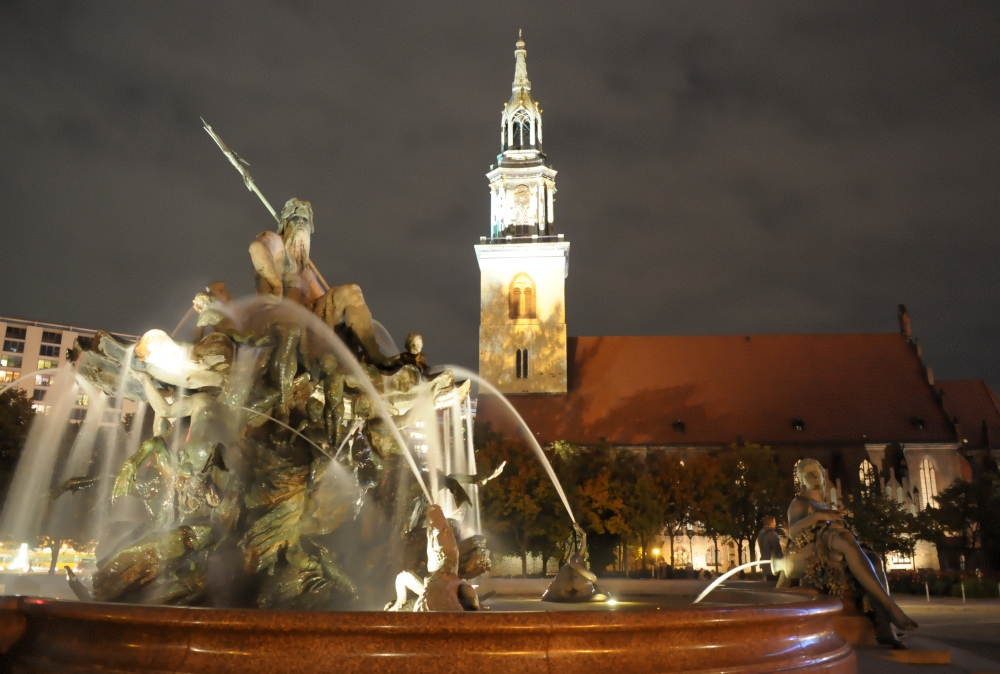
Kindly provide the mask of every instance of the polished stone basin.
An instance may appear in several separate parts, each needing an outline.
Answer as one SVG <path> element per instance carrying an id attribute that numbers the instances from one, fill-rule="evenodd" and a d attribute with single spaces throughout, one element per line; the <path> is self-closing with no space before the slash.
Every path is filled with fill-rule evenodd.
<path id="1" fill-rule="evenodd" d="M 0 647 L 12 672 L 177 672 L 213 674 L 271 672 L 286 674 L 328 672 L 431 672 L 473 674 L 529 672 L 591 674 L 638 672 L 857 672 L 854 650 L 834 631 L 832 619 L 841 608 L 840 601 L 819 595 L 807 596 L 787 592 L 725 590 L 709 604 L 689 605 L 690 597 L 621 597 L 617 607 L 543 605 L 532 597 L 503 597 L 496 607 L 520 609 L 472 613 L 313 612 L 160 607 L 56 601 L 6 596 L 0 606 Z"/>

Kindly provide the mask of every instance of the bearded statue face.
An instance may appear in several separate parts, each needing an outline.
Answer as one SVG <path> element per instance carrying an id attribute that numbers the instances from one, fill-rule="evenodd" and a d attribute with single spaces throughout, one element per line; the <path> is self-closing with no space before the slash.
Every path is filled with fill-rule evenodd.
<path id="1" fill-rule="evenodd" d="M 310 232 L 310 220 L 294 214 L 291 219 L 285 223 L 283 238 L 287 254 L 302 268 L 308 263 L 309 257 L 311 237 Z"/>
<path id="2" fill-rule="evenodd" d="M 309 259 L 311 233 L 314 228 L 311 204 L 307 201 L 303 201 L 293 198 L 288 201 L 282 211 L 279 231 L 282 235 L 288 255 L 298 264 L 299 268 L 305 267 Z"/>

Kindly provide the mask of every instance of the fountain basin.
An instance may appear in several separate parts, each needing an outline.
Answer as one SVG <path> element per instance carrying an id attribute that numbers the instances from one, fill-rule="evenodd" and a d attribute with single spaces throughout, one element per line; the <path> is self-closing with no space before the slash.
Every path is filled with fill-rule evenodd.
<path id="1" fill-rule="evenodd" d="M 833 618 L 841 609 L 840 601 L 827 597 L 769 591 L 744 593 L 741 604 L 704 604 L 667 609 L 637 601 L 638 610 L 541 610 L 459 613 L 313 612 L 162 607 L 58 601 L 6 596 L 0 604 L 0 646 L 11 672 L 178 672 L 211 674 L 273 672 L 289 673 L 428 672 L 479 674 L 522 672 L 592 674 L 630 672 L 822 672 L 835 674 L 856 672 L 855 651 L 833 630 Z"/>

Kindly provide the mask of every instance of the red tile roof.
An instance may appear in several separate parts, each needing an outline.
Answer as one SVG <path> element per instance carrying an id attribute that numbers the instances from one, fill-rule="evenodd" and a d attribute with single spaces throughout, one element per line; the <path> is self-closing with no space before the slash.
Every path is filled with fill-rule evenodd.
<path id="1" fill-rule="evenodd" d="M 958 418 L 962 438 L 968 440 L 967 447 L 971 449 L 1000 446 L 1000 401 L 986 382 L 982 380 L 937 381 L 937 385 L 943 396 L 942 400 L 945 410 L 949 416 Z M 986 436 L 983 431 L 984 421 L 987 427 Z"/>
<path id="2" fill-rule="evenodd" d="M 522 395 L 509 397 L 540 441 L 568 440 L 580 444 L 595 444 L 603 440 L 616 445 L 726 445 L 740 441 L 779 444 L 890 442 L 954 442 L 954 434 L 913 348 L 901 334 L 847 334 L 841 335 L 659 336 L 645 337 L 578 337 L 568 339 L 569 391 L 564 395 Z M 479 400 L 478 420 L 506 428 L 497 402 L 484 395 Z M 803 431 L 793 429 L 793 419 L 802 419 Z M 683 432 L 674 427 L 676 420 L 683 422 Z"/>

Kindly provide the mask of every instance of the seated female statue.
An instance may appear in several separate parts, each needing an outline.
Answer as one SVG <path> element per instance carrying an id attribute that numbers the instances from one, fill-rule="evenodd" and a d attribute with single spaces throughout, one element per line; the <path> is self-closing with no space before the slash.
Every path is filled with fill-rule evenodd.
<path id="1" fill-rule="evenodd" d="M 875 616 L 878 640 L 882 643 L 900 646 L 891 625 L 903 630 L 917 628 L 917 623 L 907 616 L 892 599 L 882 584 L 869 556 L 863 551 L 857 539 L 845 523 L 843 512 L 832 508 L 825 502 L 826 488 L 823 467 L 814 459 L 803 459 L 796 467 L 801 492 L 793 499 L 788 511 L 789 533 L 789 556 L 796 559 L 792 576 L 801 578 L 803 582 L 840 597 L 862 591 L 866 611 L 871 610 Z"/>

